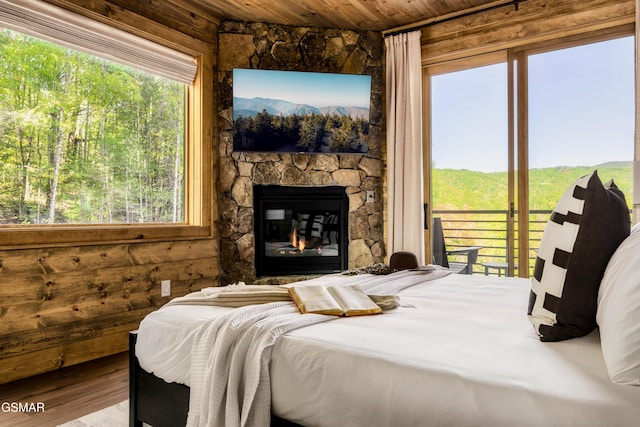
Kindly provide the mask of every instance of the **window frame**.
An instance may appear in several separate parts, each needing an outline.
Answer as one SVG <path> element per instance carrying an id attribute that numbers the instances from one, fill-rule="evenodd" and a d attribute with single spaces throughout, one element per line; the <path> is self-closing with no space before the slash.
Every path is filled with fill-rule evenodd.
<path id="1" fill-rule="evenodd" d="M 213 131 L 215 125 L 213 80 L 214 46 L 177 31 L 160 25 L 146 18 L 136 15 L 129 20 L 137 26 L 135 28 L 120 21 L 114 21 L 83 10 L 73 10 L 97 20 L 190 55 L 196 59 L 197 65 L 196 77 L 192 85 L 187 86 L 185 108 L 185 219 L 182 223 L 69 224 L 0 225 L 0 250 L 22 248 L 105 244 L 116 243 L 144 242 L 209 238 L 213 237 L 214 210 L 212 189 L 214 176 L 212 159 Z M 146 31 L 138 30 L 145 27 Z"/>

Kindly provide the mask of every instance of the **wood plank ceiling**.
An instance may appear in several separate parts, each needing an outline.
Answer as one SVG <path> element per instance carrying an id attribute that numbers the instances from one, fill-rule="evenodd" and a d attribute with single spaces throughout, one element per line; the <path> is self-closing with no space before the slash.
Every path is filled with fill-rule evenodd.
<path id="1" fill-rule="evenodd" d="M 260 22 L 331 28 L 380 31 L 398 28 L 410 24 L 429 20 L 440 17 L 453 15 L 482 7 L 503 4 L 508 1 L 484 0 L 164 0 L 177 9 L 183 9 L 195 15 L 211 21 L 223 21 L 227 20 L 253 22 Z"/>

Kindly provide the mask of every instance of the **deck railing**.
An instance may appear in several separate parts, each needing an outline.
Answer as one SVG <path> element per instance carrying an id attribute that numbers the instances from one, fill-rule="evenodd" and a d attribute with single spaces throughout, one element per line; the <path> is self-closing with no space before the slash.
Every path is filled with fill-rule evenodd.
<path id="1" fill-rule="evenodd" d="M 508 243 L 508 218 L 509 212 L 505 210 L 433 210 L 433 216 L 441 218 L 444 236 L 447 249 L 452 249 L 461 247 L 476 246 L 480 247 L 477 260 L 473 267 L 473 274 L 485 274 L 484 263 L 507 263 Z M 529 214 L 529 263 L 528 267 L 530 276 L 532 271 L 544 228 L 552 210 L 531 210 Z M 518 231 L 516 222 L 514 231 L 515 241 L 515 259 L 518 260 Z M 487 274 L 497 275 L 499 271 L 491 268 Z M 449 259 L 455 259 L 455 255 L 451 255 Z M 518 275 L 517 267 L 514 275 Z"/>

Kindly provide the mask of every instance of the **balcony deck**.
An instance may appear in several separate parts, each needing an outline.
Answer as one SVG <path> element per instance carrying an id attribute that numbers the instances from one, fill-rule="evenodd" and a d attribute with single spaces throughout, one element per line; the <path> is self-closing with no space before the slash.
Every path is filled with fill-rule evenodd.
<path id="1" fill-rule="evenodd" d="M 449 251 L 457 248 L 475 246 L 481 247 L 476 261 L 473 265 L 472 274 L 504 276 L 506 272 L 506 268 L 508 248 L 508 210 L 433 210 L 433 217 L 441 217 L 446 246 Z M 536 256 L 545 226 L 552 211 L 548 210 L 530 210 L 529 215 L 529 251 L 528 262 L 529 276 L 533 270 Z M 514 252 L 516 260 L 518 256 L 518 228 L 514 228 L 515 244 Z M 515 274 L 517 277 L 520 266 L 516 266 Z M 450 255 L 450 260 L 456 260 L 456 255 Z"/>

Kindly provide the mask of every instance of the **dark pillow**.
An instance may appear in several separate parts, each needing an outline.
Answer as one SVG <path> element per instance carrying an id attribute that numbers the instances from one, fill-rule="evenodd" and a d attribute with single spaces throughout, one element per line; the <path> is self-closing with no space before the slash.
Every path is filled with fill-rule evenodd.
<path id="1" fill-rule="evenodd" d="M 620 243 L 629 235 L 630 217 L 623 193 L 611 181 L 605 188 L 595 171 L 573 183 L 561 198 L 546 225 L 535 263 L 528 312 L 530 318 L 542 341 L 558 341 L 586 335 L 595 329 L 598 289 L 609 260 Z"/>

